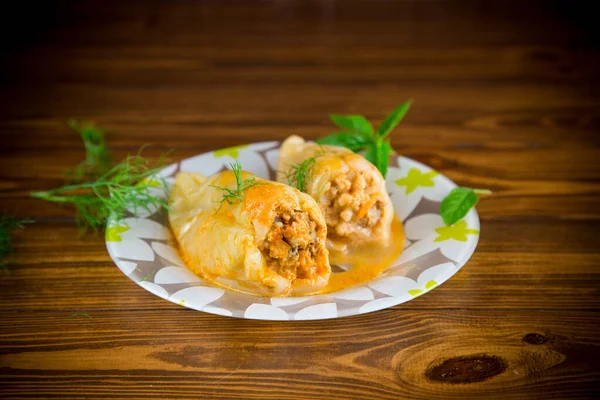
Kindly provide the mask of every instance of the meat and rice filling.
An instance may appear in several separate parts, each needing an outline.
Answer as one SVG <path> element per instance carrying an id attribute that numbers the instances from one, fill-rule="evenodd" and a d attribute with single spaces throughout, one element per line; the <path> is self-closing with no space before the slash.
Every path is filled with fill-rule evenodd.
<path id="1" fill-rule="evenodd" d="M 292 280 L 297 278 L 302 279 L 309 279 L 317 275 L 317 267 L 315 259 L 317 248 L 316 223 L 310 218 L 308 213 L 300 210 L 288 209 L 281 209 L 277 211 L 277 216 L 266 237 L 259 247 L 265 258 L 269 267 L 283 277 Z"/>
<path id="2" fill-rule="evenodd" d="M 364 238 L 369 238 L 374 230 L 380 223 L 384 202 L 372 176 L 366 175 L 361 171 L 353 171 L 347 175 L 341 175 L 335 178 L 332 182 L 325 185 L 320 195 L 319 202 L 324 214 L 329 234 L 333 236 L 348 237 L 357 235 Z"/>

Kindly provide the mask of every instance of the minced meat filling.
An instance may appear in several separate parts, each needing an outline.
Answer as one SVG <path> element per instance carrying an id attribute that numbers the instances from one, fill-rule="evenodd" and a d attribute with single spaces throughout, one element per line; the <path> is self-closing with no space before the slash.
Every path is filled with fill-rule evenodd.
<path id="1" fill-rule="evenodd" d="M 380 221 L 384 204 L 372 178 L 359 171 L 343 176 L 339 176 L 329 184 L 324 187 L 319 200 L 324 212 L 325 219 L 330 233 L 340 236 L 350 236 L 354 234 L 369 236 L 374 228 Z"/>
<path id="2" fill-rule="evenodd" d="M 292 280 L 296 278 L 309 278 L 315 275 L 316 271 L 315 255 L 317 250 L 316 241 L 316 223 L 310 219 L 308 213 L 300 210 L 279 210 L 276 218 L 265 239 L 259 247 L 266 259 L 269 267 L 283 277 Z"/>

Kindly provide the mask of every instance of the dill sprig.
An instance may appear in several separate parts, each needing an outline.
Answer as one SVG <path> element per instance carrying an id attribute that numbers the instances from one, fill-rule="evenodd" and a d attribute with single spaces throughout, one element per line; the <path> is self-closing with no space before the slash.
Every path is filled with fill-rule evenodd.
<path id="1" fill-rule="evenodd" d="M 111 158 L 105 142 L 105 135 L 104 131 L 93 123 L 86 121 L 82 122 L 75 120 L 71 120 L 67 123 L 71 128 L 79 133 L 81 137 L 86 150 L 86 159 L 78 164 L 74 169 L 68 172 L 68 176 L 75 182 L 90 180 L 95 179 L 109 171 L 111 167 Z"/>
<path id="2" fill-rule="evenodd" d="M 226 202 L 231 205 L 231 204 L 240 203 L 243 201 L 243 192 L 250 187 L 256 185 L 256 181 L 254 176 L 244 179 L 242 179 L 242 167 L 239 161 L 236 160 L 234 163 L 230 163 L 233 172 L 236 180 L 236 189 L 230 189 L 226 187 L 222 187 L 214 185 L 210 186 L 223 191 L 223 196 L 220 202 L 220 206 L 217 210 L 217 213 L 222 207 L 224 202 Z"/>
<path id="3" fill-rule="evenodd" d="M 0 269 L 3 269 L 7 274 L 11 273 L 3 260 L 5 256 L 9 254 L 13 251 L 12 242 L 12 234 L 14 230 L 20 228 L 20 229 L 24 228 L 24 224 L 32 221 L 25 219 L 18 219 L 14 217 L 8 216 L 5 211 L 0 217 Z"/>
<path id="4" fill-rule="evenodd" d="M 307 159 L 300 163 L 292 166 L 286 176 L 289 185 L 294 187 L 302 192 L 306 193 L 307 189 L 308 182 L 312 179 L 314 171 L 314 167 L 316 162 L 316 156 Z"/>
<path id="5" fill-rule="evenodd" d="M 107 220 L 111 215 L 118 219 L 124 218 L 127 209 L 136 217 L 139 210 L 153 211 L 155 209 L 168 208 L 167 200 L 155 196 L 151 189 L 161 185 L 165 189 L 165 181 L 153 177 L 164 164 L 166 155 L 162 155 L 158 163 L 152 166 L 149 161 L 139 154 L 132 156 L 127 156 L 124 161 L 116 165 L 101 175 L 94 181 L 68 185 L 47 191 L 30 192 L 32 197 L 61 204 L 71 204 L 76 207 L 78 224 L 84 229 L 91 228 L 96 231 L 104 226 Z"/>

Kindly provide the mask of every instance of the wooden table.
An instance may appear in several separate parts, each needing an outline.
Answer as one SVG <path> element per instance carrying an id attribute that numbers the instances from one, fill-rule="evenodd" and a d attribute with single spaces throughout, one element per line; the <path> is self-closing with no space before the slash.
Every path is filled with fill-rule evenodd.
<path id="1" fill-rule="evenodd" d="M 12 274 L 0 276 L 0 398 L 175 399 L 588 399 L 600 390 L 599 284 L 600 176 L 598 141 L 600 95 L 596 89 L 600 71 L 591 11 L 557 3 L 463 1 L 423 2 L 337 1 L 223 2 L 142 3 L 68 2 L 33 9 L 30 3 L 3 18 L 19 24 L 2 34 L 3 51 L 0 81 L 0 208 L 37 221 L 15 235 L 15 251 L 9 260 Z M 153 296 L 127 279 L 110 260 L 101 235 L 79 236 L 71 210 L 28 198 L 29 191 L 62 185 L 64 171 L 84 157 L 80 140 L 65 124 L 70 117 L 92 119 L 109 130 L 109 145 L 119 157 L 149 142 L 148 155 L 174 148 L 179 159 L 221 147 L 255 141 L 282 139 L 293 133 L 312 138 L 332 132 L 328 113 L 361 113 L 377 121 L 406 98 L 414 98 L 413 108 L 392 139 L 396 151 L 432 166 L 463 186 L 491 188 L 495 194 L 478 205 L 482 226 L 480 245 L 470 262 L 446 284 L 413 301 L 368 315 L 314 322 L 265 322 L 227 318 L 182 308 Z M 77 313 L 88 313 L 93 319 L 68 317 Z"/>

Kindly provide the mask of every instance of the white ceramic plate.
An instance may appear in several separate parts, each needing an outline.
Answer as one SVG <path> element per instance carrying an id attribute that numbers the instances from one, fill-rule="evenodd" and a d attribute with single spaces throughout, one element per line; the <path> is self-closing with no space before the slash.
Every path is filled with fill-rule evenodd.
<path id="1" fill-rule="evenodd" d="M 479 235 L 479 218 L 474 209 L 462 220 L 450 228 L 445 226 L 439 213 L 439 203 L 456 185 L 447 178 L 428 167 L 406 157 L 392 156 L 386 182 L 397 214 L 404 223 L 406 236 L 405 249 L 401 256 L 376 279 L 343 291 L 322 295 L 286 298 L 265 298 L 213 287 L 187 269 L 173 245 L 173 238 L 169 228 L 166 212 L 138 211 L 138 219 L 130 217 L 120 221 L 110 220 L 106 230 L 106 242 L 109 253 L 116 264 L 126 276 L 153 294 L 186 307 L 210 313 L 243 318 L 271 320 L 303 320 L 336 318 L 376 311 L 406 302 L 426 293 L 453 276 L 467 261 L 475 250 Z M 266 179 L 274 179 L 279 142 L 263 142 L 214 151 L 196 156 L 166 167 L 158 174 L 171 183 L 177 171 L 191 171 L 211 175 L 229 168 L 229 164 L 238 159 L 246 170 Z M 157 187 L 155 195 L 165 195 Z M 334 273 L 343 271 L 337 267 L 332 268 Z"/>

